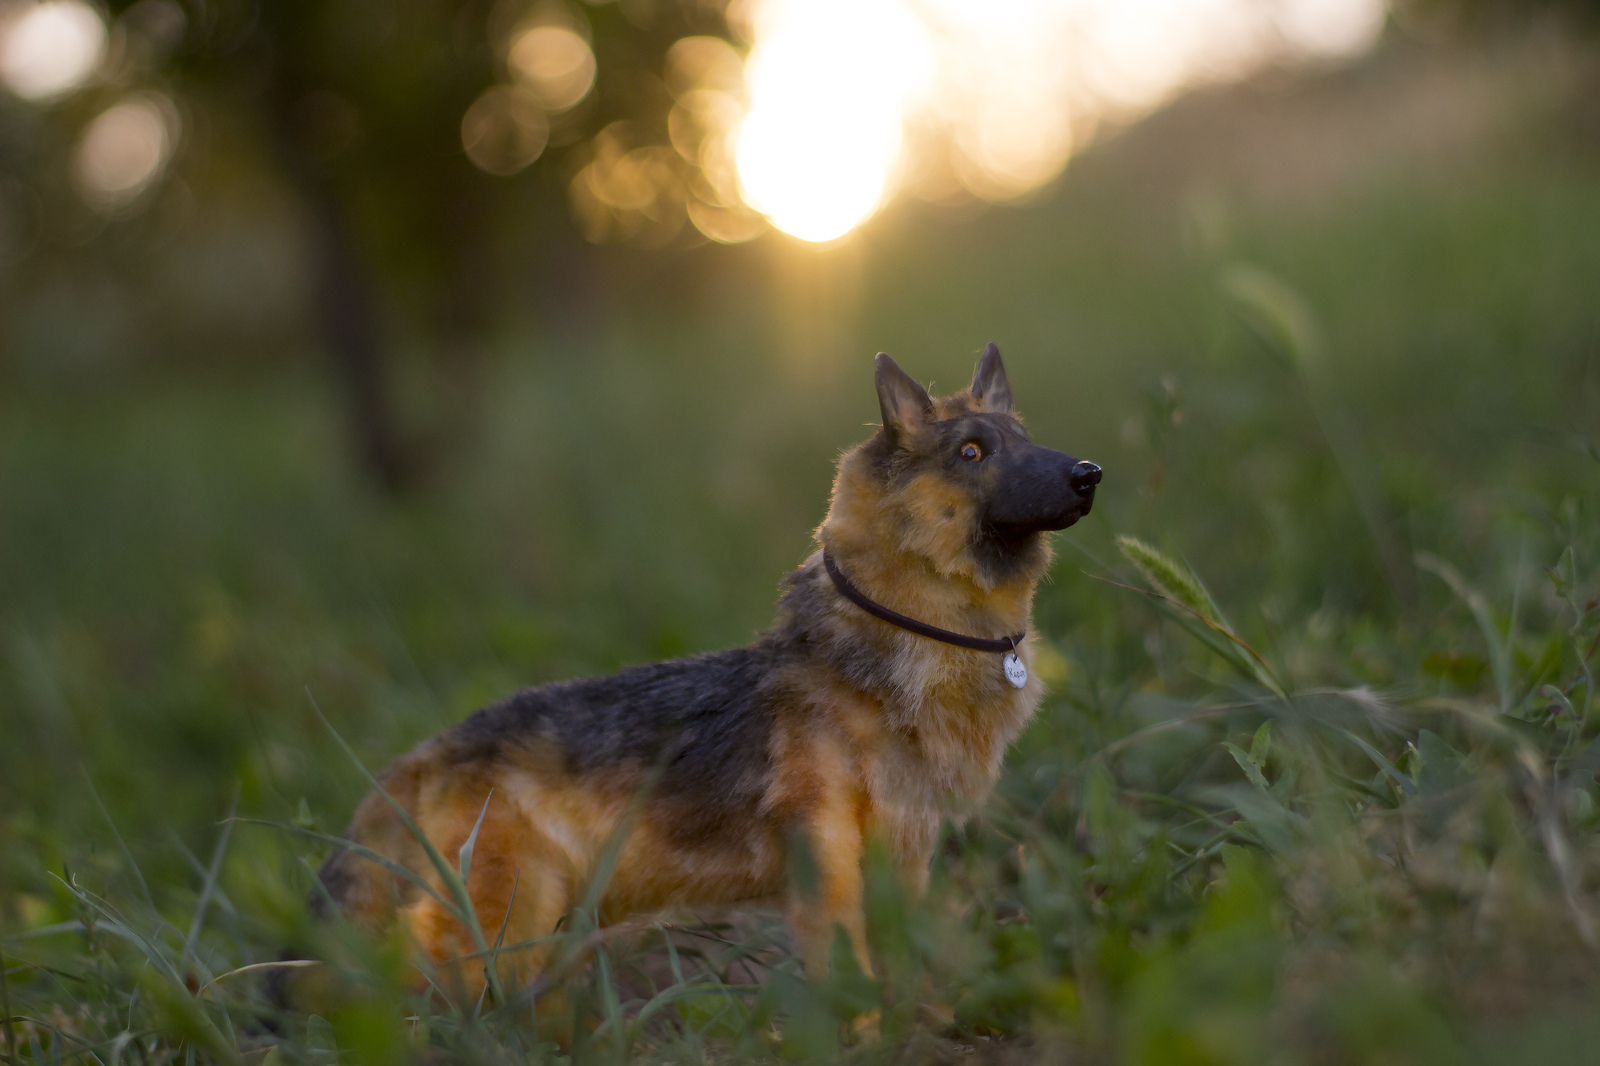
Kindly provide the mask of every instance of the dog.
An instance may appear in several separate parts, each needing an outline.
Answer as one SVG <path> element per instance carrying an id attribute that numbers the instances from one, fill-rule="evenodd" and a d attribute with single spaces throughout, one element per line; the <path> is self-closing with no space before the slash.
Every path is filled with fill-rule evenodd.
<path id="1" fill-rule="evenodd" d="M 482 926 L 511 944 L 547 938 L 579 900 L 608 850 L 612 868 L 597 903 L 601 923 L 689 905 L 768 903 L 784 906 L 807 974 L 826 974 L 837 928 L 843 929 L 862 969 L 871 974 L 862 911 L 864 849 L 877 840 L 914 896 L 925 889 L 942 816 L 958 815 L 991 791 L 1007 748 L 1035 711 L 1044 689 L 1031 672 L 1030 602 L 1052 555 L 1047 536 L 1090 513 L 1100 467 L 1033 443 L 1016 414 L 999 348 L 988 345 L 967 390 L 934 399 L 886 354 L 876 356 L 875 379 L 883 423 L 874 436 L 841 455 L 826 518 L 814 535 L 819 549 L 784 580 L 775 625 L 747 646 L 529 689 L 478 712 L 393 762 L 370 793 L 355 812 L 346 837 L 409 868 L 448 896 L 418 841 L 393 808 L 397 801 L 442 854 L 453 856 L 478 825 L 467 889 Z M 352 921 L 377 933 L 400 926 L 427 961 L 481 992 L 483 967 L 462 964 L 477 942 L 440 900 L 352 850 L 340 850 L 321 869 L 315 898 L 330 900 Z M 548 964 L 547 947 L 519 951 L 518 976 L 530 977 Z M 807 857 L 805 877 L 795 875 L 797 851 Z"/>

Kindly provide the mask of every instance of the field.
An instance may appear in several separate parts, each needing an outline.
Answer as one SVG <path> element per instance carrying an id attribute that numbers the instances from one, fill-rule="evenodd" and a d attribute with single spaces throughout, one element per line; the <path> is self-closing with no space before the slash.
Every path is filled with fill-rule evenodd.
<path id="1" fill-rule="evenodd" d="M 1600 166 L 1589 69 L 1537 42 L 1515 49 L 1380 56 L 1360 70 L 1204 93 L 1092 147 L 1044 199 L 966 219 L 903 206 L 836 250 L 805 250 L 775 237 L 736 249 L 602 253 L 609 284 L 578 311 L 507 316 L 471 434 L 440 458 L 425 490 L 397 502 L 367 489 L 347 462 L 335 405 L 312 357 L 172 363 L 111 358 L 93 371 L 13 358 L 0 381 L 0 779 L 0 1057 L 20 1062 L 1052 1061 L 1150 1063 L 1600 1062 L 1600 709 L 1595 698 L 1600 586 Z M 774 921 L 689 915 L 610 936 L 573 914 L 563 944 L 598 950 L 565 974 L 571 1036 L 559 1047 L 513 1002 L 412 1002 L 396 991 L 404 957 L 305 919 L 308 876 L 368 785 L 335 733 L 369 770 L 515 687 L 743 642 L 768 622 L 779 578 L 808 554 L 838 453 L 878 419 L 869 360 L 880 349 L 938 389 L 958 387 L 987 340 L 1002 346 L 1035 439 L 1099 462 L 1107 472 L 1093 516 L 1062 535 L 1035 617 L 1052 696 L 1012 753 L 996 796 L 946 835 L 928 902 L 909 907 L 878 870 L 868 892 L 877 981 L 844 967 L 826 984 L 804 984 Z M 315 939 L 337 964 L 326 1015 L 284 1017 L 266 1031 L 260 965 Z M 878 1010 L 879 1039 L 850 1022 Z"/>

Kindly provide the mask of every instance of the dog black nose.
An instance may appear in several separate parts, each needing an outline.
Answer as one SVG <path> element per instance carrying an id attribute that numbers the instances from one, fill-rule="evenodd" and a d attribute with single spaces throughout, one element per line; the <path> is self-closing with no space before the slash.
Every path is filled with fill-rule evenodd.
<path id="1" fill-rule="evenodd" d="M 1086 461 L 1080 461 L 1072 469 L 1070 477 L 1070 484 L 1073 489 L 1081 493 L 1091 489 L 1100 482 L 1102 475 L 1101 468 L 1096 464 Z"/>

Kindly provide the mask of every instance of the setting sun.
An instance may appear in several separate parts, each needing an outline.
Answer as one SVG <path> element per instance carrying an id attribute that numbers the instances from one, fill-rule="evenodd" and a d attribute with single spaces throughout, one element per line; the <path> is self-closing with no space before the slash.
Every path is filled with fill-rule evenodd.
<path id="1" fill-rule="evenodd" d="M 781 229 L 809 241 L 827 241 L 842 235 L 872 213 L 881 202 L 900 159 L 905 116 L 932 74 L 933 50 L 921 23 L 895 0 L 871 0 L 867 2 L 779 0 L 762 10 L 757 25 L 758 39 L 746 65 L 750 110 L 735 135 L 738 176 L 746 201 Z"/>
<path id="2" fill-rule="evenodd" d="M 753 0 L 747 21 L 754 42 L 745 65 L 746 113 L 722 134 L 732 146 L 741 198 L 774 226 L 806 241 L 823 242 L 843 236 L 901 191 L 935 201 L 957 199 L 1008 200 L 1027 194 L 1055 178 L 1098 122 L 1125 119 L 1149 109 L 1187 85 L 1236 77 L 1285 58 L 1342 56 L 1360 51 L 1374 40 L 1386 14 L 1383 0 L 933 0 Z"/>

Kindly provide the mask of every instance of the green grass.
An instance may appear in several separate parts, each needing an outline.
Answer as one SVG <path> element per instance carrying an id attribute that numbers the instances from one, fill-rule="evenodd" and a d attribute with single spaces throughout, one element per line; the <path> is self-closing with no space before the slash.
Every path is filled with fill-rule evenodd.
<path id="1" fill-rule="evenodd" d="M 1559 138 L 1498 141 L 1461 168 L 1404 167 L 1299 205 L 1255 198 L 1177 157 L 1152 181 L 1135 133 L 1084 158 L 1049 201 L 955 226 L 900 212 L 836 254 L 806 261 L 779 245 L 639 258 L 632 287 L 582 336 L 510 329 L 494 362 L 479 433 L 448 459 L 432 491 L 400 504 L 371 498 L 342 464 L 336 413 L 308 361 L 214 371 L 121 370 L 97 380 L 15 373 L 0 405 L 0 911 L 5 1061 L 218 1062 L 933 1060 L 1024 1058 L 1136 1063 L 1554 1062 L 1596 1059 L 1600 981 L 1600 719 L 1592 686 L 1600 628 L 1600 165 Z M 370 769 L 513 687 L 739 642 L 768 622 L 778 579 L 806 554 L 838 453 L 876 419 L 869 355 L 884 348 L 921 379 L 956 386 L 987 339 L 999 341 L 1034 435 L 1107 468 L 1096 513 L 1064 536 L 1036 615 L 1052 697 L 1012 752 L 994 799 L 946 834 L 928 902 L 909 908 L 874 865 L 868 907 L 879 978 L 801 982 L 777 924 L 761 914 L 596 934 L 580 909 L 563 928 L 564 948 L 600 950 L 562 976 L 581 1039 L 557 1050 L 526 1023 L 527 988 L 480 1004 L 405 998 L 403 951 L 307 924 L 302 901 L 323 846 L 302 831 L 336 833 L 367 784 L 316 708 Z M 260 1032 L 261 964 L 314 939 L 333 962 L 328 1015 L 284 1017 L 281 1038 Z M 880 1010 L 881 1041 L 840 1042 L 842 1020 Z"/>

